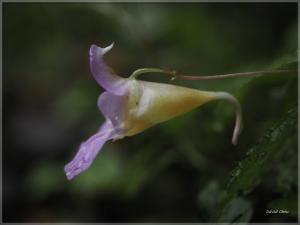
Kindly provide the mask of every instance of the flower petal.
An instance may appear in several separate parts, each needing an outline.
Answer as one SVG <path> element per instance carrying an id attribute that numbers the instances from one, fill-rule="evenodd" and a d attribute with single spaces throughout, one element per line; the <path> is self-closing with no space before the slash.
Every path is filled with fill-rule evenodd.
<path id="1" fill-rule="evenodd" d="M 112 93 L 116 95 L 122 95 L 126 92 L 127 88 L 127 84 L 126 79 L 125 79 L 114 74 L 113 73 L 111 69 L 107 66 L 106 65 L 103 60 L 103 56 L 109 51 L 113 48 L 113 44 L 107 47 L 103 48 L 97 46 L 93 44 L 90 48 L 89 54 L 90 56 L 90 65 L 91 71 L 94 77 L 98 83 L 100 85 L 107 91 Z"/>
<path id="2" fill-rule="evenodd" d="M 95 158 L 97 154 L 105 143 L 107 141 L 112 137 L 114 133 L 112 128 L 112 124 L 108 121 L 107 121 L 101 126 L 100 130 L 86 141 L 81 144 L 79 150 L 71 162 L 66 165 L 64 169 L 67 177 L 70 180 L 85 170 L 88 169 L 91 164 Z"/>
<path id="3" fill-rule="evenodd" d="M 126 97 L 127 96 L 117 96 L 112 94 L 108 92 L 104 92 L 99 96 L 97 104 L 100 110 L 103 114 L 105 118 L 111 122 L 115 131 L 119 134 L 119 139 L 122 135 L 122 133 L 125 125 L 127 104 Z"/>

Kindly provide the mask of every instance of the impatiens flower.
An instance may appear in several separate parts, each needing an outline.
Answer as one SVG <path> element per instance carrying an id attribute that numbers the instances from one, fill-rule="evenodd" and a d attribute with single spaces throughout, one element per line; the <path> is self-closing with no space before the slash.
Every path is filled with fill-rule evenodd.
<path id="1" fill-rule="evenodd" d="M 92 136 L 80 145 L 79 150 L 72 161 L 65 166 L 65 172 L 68 179 L 72 179 L 89 167 L 107 140 L 115 140 L 120 139 L 126 136 L 131 136 L 137 134 L 154 125 L 168 120 L 185 113 L 207 102 L 218 99 L 224 99 L 229 101 L 234 104 L 236 111 L 236 123 L 232 140 L 233 145 L 237 143 L 237 139 L 241 129 L 241 109 L 237 100 L 230 94 L 223 92 L 213 92 L 203 91 L 172 85 L 137 80 L 135 75 L 128 78 L 123 78 L 114 74 L 110 68 L 106 66 L 103 60 L 103 56 L 112 49 L 113 44 L 105 48 L 92 45 L 89 52 L 90 58 L 90 65 L 91 71 L 98 84 L 102 86 L 106 91 L 99 96 L 97 104 L 100 110 L 105 117 L 105 121 L 97 133 Z"/>

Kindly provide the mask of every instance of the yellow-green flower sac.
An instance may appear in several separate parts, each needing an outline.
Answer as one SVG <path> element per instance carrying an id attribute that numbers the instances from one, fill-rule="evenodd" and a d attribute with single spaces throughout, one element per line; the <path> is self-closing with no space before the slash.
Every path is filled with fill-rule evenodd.
<path id="1" fill-rule="evenodd" d="M 217 98 L 216 94 L 213 92 L 201 91 L 194 89 L 178 86 L 166 84 L 143 81 L 132 79 L 129 84 L 128 103 L 127 107 L 128 111 L 126 114 L 126 136 L 131 136 L 141 132 L 146 129 L 158 123 L 166 121 L 175 117 L 181 115 L 198 107 L 209 101 L 213 100 Z"/>

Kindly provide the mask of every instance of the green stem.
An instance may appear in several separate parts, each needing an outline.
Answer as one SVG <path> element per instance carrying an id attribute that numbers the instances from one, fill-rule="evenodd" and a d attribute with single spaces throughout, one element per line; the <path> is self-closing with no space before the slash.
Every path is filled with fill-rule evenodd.
<path id="1" fill-rule="evenodd" d="M 173 70 L 167 70 L 156 68 L 142 68 L 135 71 L 130 75 L 129 79 L 135 79 L 139 76 L 144 73 L 162 73 L 169 76 L 171 80 L 176 80 L 174 79 L 181 80 L 212 80 L 228 78 L 246 77 L 251 76 L 267 75 L 271 75 L 295 72 L 291 70 L 267 70 L 263 71 L 247 72 L 235 73 L 229 74 L 209 75 L 202 75 L 198 76 L 188 75 L 181 75 L 177 74 L 177 72 Z"/>
<path id="2" fill-rule="evenodd" d="M 175 76 L 175 74 L 173 75 L 169 72 L 162 69 L 156 68 L 142 68 L 137 70 L 136 70 L 131 74 L 133 75 L 130 75 L 129 79 L 135 79 L 139 76 L 144 73 L 163 73 L 167 75 L 169 75 L 173 77 Z"/>
<path id="3" fill-rule="evenodd" d="M 294 71 L 288 70 L 267 70 L 265 71 L 247 72 L 235 73 L 229 74 L 211 75 L 192 76 L 190 75 L 175 75 L 175 78 L 173 79 L 192 80 L 211 80 L 229 78 L 244 77 L 264 75 L 272 75 L 276 74 L 289 73 Z"/>

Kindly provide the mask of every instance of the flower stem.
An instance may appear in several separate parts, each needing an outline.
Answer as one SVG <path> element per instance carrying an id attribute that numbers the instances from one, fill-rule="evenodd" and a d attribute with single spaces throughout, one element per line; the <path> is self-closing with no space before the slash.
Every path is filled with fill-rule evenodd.
<path id="1" fill-rule="evenodd" d="M 161 73 L 168 74 L 165 70 L 157 68 L 142 68 L 137 70 L 136 70 L 131 74 L 133 75 L 130 75 L 129 79 L 135 79 L 139 76 L 144 73 Z"/>
<path id="2" fill-rule="evenodd" d="M 211 75 L 194 76 L 186 75 L 176 75 L 173 71 L 174 76 L 173 81 L 174 79 L 189 80 L 211 80 L 228 78 L 245 77 L 257 76 L 262 75 L 272 75 L 276 74 L 289 73 L 294 71 L 288 70 L 266 70 L 264 71 L 249 72 L 233 73 L 229 74 Z"/>
<path id="3" fill-rule="evenodd" d="M 167 70 L 156 68 L 142 68 L 133 72 L 129 79 L 135 79 L 139 76 L 144 73 L 162 73 L 169 76 L 171 80 L 176 80 L 174 79 L 181 80 L 212 80 L 228 78 L 247 77 L 265 75 L 272 75 L 279 74 L 295 72 L 291 70 L 269 70 L 250 72 L 232 73 L 228 74 L 210 75 L 192 76 L 194 75 L 178 75 L 176 71 L 174 70 Z"/>

